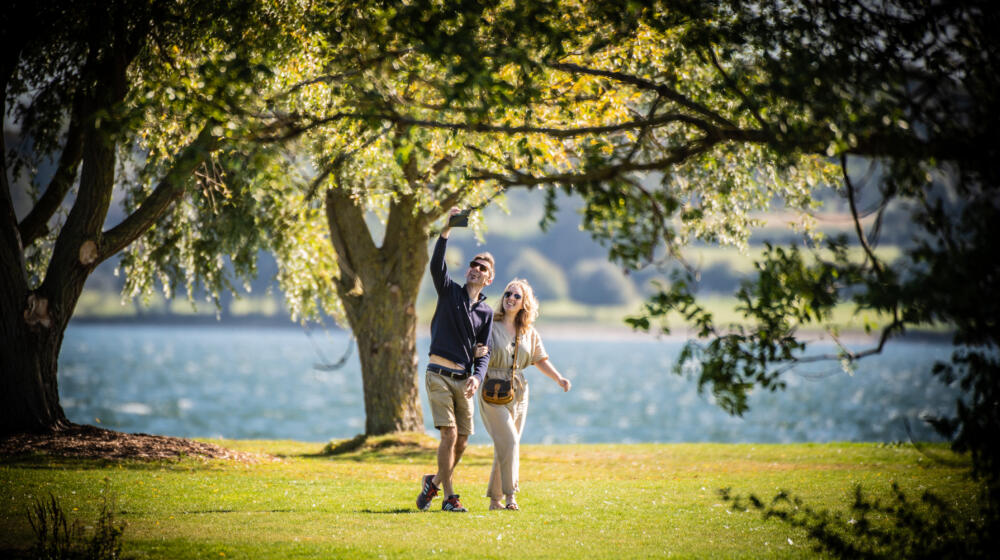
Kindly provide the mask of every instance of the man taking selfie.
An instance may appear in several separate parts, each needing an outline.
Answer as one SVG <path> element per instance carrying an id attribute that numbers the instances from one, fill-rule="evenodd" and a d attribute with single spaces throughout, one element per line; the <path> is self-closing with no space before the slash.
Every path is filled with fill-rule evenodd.
<path id="1" fill-rule="evenodd" d="M 444 492 L 443 511 L 466 512 L 453 488 L 453 473 L 466 447 L 468 438 L 473 432 L 473 398 L 485 375 L 489 359 L 489 339 L 492 328 L 493 312 L 481 291 L 492 282 L 494 274 L 494 260 L 490 252 L 474 255 L 465 274 L 466 283 L 460 286 L 448 276 L 445 260 L 447 241 L 452 227 L 464 227 L 468 217 L 453 209 L 447 226 L 443 229 L 435 246 L 429 267 L 438 298 L 431 326 L 430 357 L 425 379 L 426 388 L 435 426 L 440 432 L 436 474 L 423 476 L 421 491 L 416 500 L 419 510 L 427 510 L 439 490 Z"/>

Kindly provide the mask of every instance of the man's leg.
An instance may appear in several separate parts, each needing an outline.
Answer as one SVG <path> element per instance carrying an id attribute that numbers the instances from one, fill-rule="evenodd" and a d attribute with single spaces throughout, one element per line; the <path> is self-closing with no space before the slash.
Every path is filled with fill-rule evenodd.
<path id="1" fill-rule="evenodd" d="M 451 466 L 447 474 L 447 478 L 444 482 L 443 490 L 446 497 L 450 496 L 455 494 L 453 487 L 453 476 L 455 468 L 459 462 L 467 446 L 468 435 L 457 434 L 453 443 L 450 464 Z M 439 447 L 439 473 L 443 458 Z"/>
<path id="2" fill-rule="evenodd" d="M 452 473 L 459 457 L 456 457 L 456 445 L 459 438 L 463 437 L 466 441 L 468 436 L 458 436 L 456 427 L 452 426 L 445 426 L 440 428 L 441 439 L 439 444 L 437 461 L 438 463 L 438 471 L 433 480 L 434 484 L 442 488 L 446 497 L 454 494 L 452 484 Z M 464 443 L 462 449 L 464 452 Z"/>
<path id="3" fill-rule="evenodd" d="M 431 408 L 434 424 L 440 432 L 441 436 L 438 449 L 438 463 L 436 473 L 427 475 L 421 478 L 421 492 L 418 496 L 416 502 L 419 509 L 426 510 L 435 496 L 439 493 L 442 480 L 448 480 L 450 485 L 451 473 L 454 463 L 454 447 L 457 431 L 455 424 L 454 405 L 454 389 L 448 379 L 440 375 L 428 372 L 425 378 L 427 393 Z"/>
<path id="4" fill-rule="evenodd" d="M 454 494 L 453 483 L 453 474 L 467 446 L 468 435 L 457 434 L 455 427 L 443 427 L 441 431 L 441 440 L 438 451 L 438 472 L 433 481 L 437 486 L 441 486 L 446 497 Z M 445 468 L 446 464 L 451 466 Z"/>
<path id="5" fill-rule="evenodd" d="M 465 380 L 453 385 L 454 393 L 454 414 L 456 426 L 453 430 L 452 453 L 447 457 L 449 466 L 447 478 L 444 482 L 444 497 L 455 495 L 453 487 L 453 478 L 454 470 L 460 461 L 467 446 L 468 439 L 473 430 L 473 420 L 474 402 L 472 397 L 465 397 Z M 439 469 L 443 458 L 439 452 Z M 442 441 L 444 440 L 442 431 Z"/>
<path id="6" fill-rule="evenodd" d="M 468 434 L 458 434 L 456 440 L 454 450 L 454 459 L 452 465 L 452 473 L 459 462 L 463 454 L 466 449 L 469 436 Z"/>

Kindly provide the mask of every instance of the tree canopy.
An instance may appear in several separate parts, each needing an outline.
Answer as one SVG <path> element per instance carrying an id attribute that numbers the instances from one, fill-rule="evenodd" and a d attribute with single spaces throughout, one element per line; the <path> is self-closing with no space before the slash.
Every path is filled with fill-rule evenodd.
<path id="1" fill-rule="evenodd" d="M 17 130 L 18 144 L 1 146 L 3 187 L 0 254 L 4 288 L 0 295 L 3 377 L 1 430 L 50 429 L 67 423 L 58 401 L 56 370 L 63 335 L 89 273 L 99 264 L 131 246 L 140 250 L 155 241 L 148 260 L 129 253 L 124 262 L 132 280 L 150 276 L 154 268 L 168 290 L 178 282 L 224 286 L 220 253 L 231 247 L 191 226 L 208 219 L 197 212 L 211 203 L 212 217 L 223 191 L 217 188 L 222 171 L 213 155 L 225 143 L 228 153 L 241 152 L 237 161 L 250 162 L 247 130 L 258 128 L 271 117 L 252 112 L 252 98 L 282 54 L 291 9 L 280 12 L 258 2 L 235 0 L 231 2 L 13 2 L 6 6 L 2 29 L 5 47 L 0 81 L 4 94 L 3 120 Z M 35 204 L 21 219 L 15 213 L 11 190 L 25 184 Z M 119 223 L 106 224 L 112 200 L 122 200 L 126 214 Z M 190 250 L 200 242 L 211 258 Z M 47 164 L 55 168 L 50 178 L 39 172 Z M 241 273 L 252 272 L 252 262 L 236 269 Z"/>
<path id="2" fill-rule="evenodd" d="M 744 284 L 737 295 L 746 325 L 718 325 L 694 299 L 691 279 L 682 280 L 655 296 L 633 325 L 649 329 L 651 321 L 676 310 L 698 327 L 703 340 L 690 343 L 678 366 L 693 366 L 702 385 L 711 388 L 726 409 L 738 414 L 746 409 L 745 393 L 755 387 L 781 388 L 783 374 L 794 364 L 816 359 L 840 359 L 848 369 L 863 357 L 880 351 L 886 342 L 914 328 L 943 325 L 952 330 L 956 349 L 951 362 L 932 366 L 944 383 L 958 382 L 968 392 L 952 418 L 931 419 L 959 450 L 972 450 L 977 473 L 995 479 L 998 448 L 988 435 L 1000 427 L 998 412 L 997 312 L 995 298 L 983 297 L 996 291 L 997 264 L 988 247 L 997 234 L 998 200 L 996 123 L 998 42 L 991 30 L 999 16 L 991 3 L 974 1 L 914 5 L 904 2 L 846 4 L 804 1 L 787 4 L 744 2 L 723 3 L 722 17 L 701 24 L 689 37 L 742 94 L 763 127 L 775 133 L 767 144 L 780 153 L 799 151 L 825 154 L 840 167 L 839 188 L 855 221 L 855 242 L 865 250 L 861 259 L 849 258 L 845 239 L 811 240 L 798 247 L 771 247 L 757 266 L 758 276 Z M 889 318 L 872 349 L 855 350 L 843 345 L 835 356 L 810 356 L 800 333 L 802 326 L 827 324 L 834 304 L 850 300 L 859 311 L 876 311 Z M 882 217 L 890 205 L 908 212 L 916 230 L 901 259 L 888 263 L 874 253 Z M 637 14 L 639 21 L 658 21 L 653 12 Z M 873 217 L 872 226 L 862 226 L 865 216 Z M 743 63 L 743 52 L 757 53 Z"/>
<path id="3" fill-rule="evenodd" d="M 802 213 L 806 234 L 815 188 L 838 188 L 856 219 L 863 260 L 851 259 L 839 240 L 808 258 L 823 239 L 811 234 L 801 247 L 772 248 L 759 265 L 760 276 L 738 293 L 750 323 L 722 327 L 696 303 L 693 276 L 666 286 L 630 324 L 645 329 L 675 310 L 698 326 L 703 339 L 688 347 L 701 380 L 732 413 L 743 412 L 748 389 L 781 386 L 782 366 L 806 360 L 800 327 L 825 322 L 834 304 L 848 299 L 891 317 L 874 349 L 836 355 L 848 366 L 911 327 L 941 322 L 955 329 L 956 357 L 936 369 L 946 381 L 959 378 L 971 391 L 953 419 L 938 422 L 962 446 L 991 453 L 982 441 L 996 427 L 996 309 L 990 298 L 997 274 L 986 248 L 996 232 L 996 42 L 991 31 L 997 11 L 981 0 L 929 4 L 797 2 L 467 2 L 351 3 L 347 2 L 227 2 L 86 3 L 54 6 L 15 2 L 5 22 L 4 109 L 32 144 L 5 150 L 5 177 L 33 176 L 37 204 L 20 222 L 5 198 L 4 251 L 5 273 L 14 312 L 36 327 L 50 315 L 40 302 L 53 302 L 63 329 L 89 268 L 123 250 L 128 295 L 148 294 L 158 280 L 167 291 L 204 284 L 214 296 L 254 270 L 257 249 L 271 250 L 279 262 L 279 279 L 297 318 L 329 313 L 368 335 L 362 357 L 395 352 L 393 368 L 414 369 L 410 346 L 389 350 L 372 302 L 383 300 L 410 311 L 435 221 L 451 206 L 481 207 L 511 188 L 548 188 L 550 211 L 559 187 L 584 197 L 583 226 L 608 245 L 610 259 L 631 270 L 679 256 L 679 248 L 693 240 L 742 245 L 756 223 L 753 213 L 779 202 Z M 885 263 L 873 251 L 881 216 L 890 203 L 908 207 L 920 231 L 901 262 Z M 102 230 L 115 186 L 128 214 L 124 222 Z M 48 159 L 56 163 L 55 176 L 44 185 L 35 170 Z M 28 36 L 12 22 L 44 21 L 40 34 Z M 71 293 L 57 297 L 57 278 L 74 278 Z M 369 226 L 367 211 L 385 221 L 379 236 Z M 873 230 L 860 225 L 866 213 L 875 215 Z"/>

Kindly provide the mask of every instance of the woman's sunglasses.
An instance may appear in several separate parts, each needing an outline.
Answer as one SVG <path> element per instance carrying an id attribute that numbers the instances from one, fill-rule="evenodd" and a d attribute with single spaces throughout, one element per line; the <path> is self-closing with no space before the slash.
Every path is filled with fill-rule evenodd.
<path id="1" fill-rule="evenodd" d="M 489 267 L 481 262 L 475 261 L 471 261 L 469 264 L 469 268 L 476 268 L 481 272 L 485 273 L 489 272 Z"/>
<path id="2" fill-rule="evenodd" d="M 522 298 L 521 294 L 508 291 L 504 293 L 504 298 L 508 298 L 512 297 L 517 300 L 523 299 Z"/>

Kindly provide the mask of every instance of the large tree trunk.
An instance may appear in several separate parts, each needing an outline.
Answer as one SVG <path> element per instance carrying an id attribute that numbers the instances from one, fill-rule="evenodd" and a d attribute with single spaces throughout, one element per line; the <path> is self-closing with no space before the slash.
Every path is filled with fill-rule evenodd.
<path id="1" fill-rule="evenodd" d="M 4 289 L 0 310 L 3 317 L 0 338 L 0 359 L 4 365 L 0 382 L 0 434 L 57 430 L 69 424 L 59 401 L 57 382 L 57 364 L 65 327 L 50 324 L 49 328 L 39 323 L 29 325 L 25 318 L 25 305 L 14 305 L 27 299 L 23 291 L 20 298 Z"/>
<path id="2" fill-rule="evenodd" d="M 138 49 L 123 43 L 120 48 L 103 51 L 88 61 L 84 74 L 90 78 L 75 94 L 82 101 L 81 109 L 86 118 L 82 142 L 82 166 L 76 198 L 56 240 L 43 282 L 33 291 L 29 285 L 26 272 L 22 236 L 12 205 L 4 158 L 0 223 L 0 265 L 3 269 L 0 288 L 0 411 L 0 434 L 20 432 L 57 430 L 69 424 L 59 400 L 57 378 L 58 360 L 64 333 L 88 277 L 99 262 L 103 225 L 110 205 L 115 178 L 115 147 L 106 125 L 104 130 L 95 124 L 94 117 L 103 111 L 112 113 L 127 94 L 127 68 Z M 117 31 L 120 40 L 128 30 L 122 21 L 117 19 L 104 26 Z M 5 147 L 0 141 L 0 157 L 6 157 Z M 110 22 L 97 16 L 96 22 Z"/>
<path id="3" fill-rule="evenodd" d="M 341 189 L 332 189 L 327 194 L 326 207 L 332 242 L 337 253 L 340 272 L 336 287 L 358 345 L 362 371 L 367 435 L 377 435 L 401 431 L 423 431 L 423 416 L 419 397 L 416 343 L 416 319 L 415 304 L 421 280 L 429 260 L 425 217 L 415 210 L 415 201 L 404 196 L 391 208 L 384 241 L 378 248 L 373 241 L 361 211 Z"/>
<path id="4" fill-rule="evenodd" d="M 30 290 L 25 276 L 24 259 L 16 221 L 5 223 L 4 228 L 13 231 L 14 239 L 10 241 L 10 233 L 5 232 L 5 241 L 0 260 L 5 272 L 4 285 L 0 293 L 0 311 L 3 317 L 0 324 L 0 342 L 3 367 L 0 397 L 0 433 L 56 430 L 69 424 L 59 402 L 57 378 L 58 360 L 64 333 L 88 277 L 97 264 L 102 225 L 110 204 L 115 162 L 114 148 L 99 131 L 93 131 L 85 149 L 78 196 L 56 241 L 44 281 L 36 290 Z"/>
<path id="5" fill-rule="evenodd" d="M 366 434 L 375 435 L 401 431 L 423 431 L 423 420 L 418 388 L 415 315 L 412 303 L 402 302 L 398 292 L 390 292 L 386 285 L 361 296 L 359 313 L 353 314 L 352 326 L 359 350 L 362 372 L 366 419 Z M 393 278 L 387 280 L 390 286 L 398 286 L 401 279 Z"/>
<path id="6" fill-rule="evenodd" d="M 5 157 L 0 157 L 0 204 L 2 211 L 0 218 L 0 434 L 55 429 L 68 423 L 59 402 L 55 371 L 63 333 L 43 326 L 40 318 L 45 318 L 51 328 L 46 301 L 41 300 L 36 294 L 30 294 L 18 222 L 14 212 L 6 170 Z M 0 136 L 0 156 L 6 156 L 6 146 Z"/>
<path id="7" fill-rule="evenodd" d="M 102 138 L 88 141 L 78 197 L 56 242 L 45 279 L 36 290 L 29 289 L 17 221 L 10 218 L 9 191 L 4 184 L 9 214 L 4 221 L 4 241 L 0 256 L 0 265 L 4 270 L 4 283 L 0 295 L 0 359 L 3 365 L 0 396 L 0 433 L 56 430 L 69 424 L 59 402 L 57 378 L 58 360 L 64 333 L 87 278 L 96 265 L 100 229 L 109 206 L 115 160 L 113 147 Z"/>

